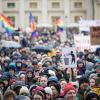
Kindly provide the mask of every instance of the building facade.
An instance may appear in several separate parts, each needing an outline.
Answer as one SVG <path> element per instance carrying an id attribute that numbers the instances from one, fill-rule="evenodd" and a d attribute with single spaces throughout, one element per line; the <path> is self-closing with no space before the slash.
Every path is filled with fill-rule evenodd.
<path id="1" fill-rule="evenodd" d="M 0 0 L 0 13 L 4 13 L 6 15 L 11 19 L 13 23 L 16 27 L 20 27 L 24 28 L 28 26 L 29 24 L 29 12 L 31 11 L 37 24 L 38 25 L 42 26 L 43 24 L 45 25 L 49 25 L 53 24 L 54 20 L 59 17 L 63 18 L 66 25 L 70 24 L 71 23 L 77 23 L 81 16 L 84 19 L 99 19 L 100 17 L 100 13 L 98 13 L 100 9 L 100 0 Z"/>

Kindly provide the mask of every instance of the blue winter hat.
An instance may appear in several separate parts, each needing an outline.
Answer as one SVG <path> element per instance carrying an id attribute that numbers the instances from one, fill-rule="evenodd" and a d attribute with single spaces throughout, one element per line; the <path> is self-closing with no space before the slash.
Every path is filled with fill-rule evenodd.
<path id="1" fill-rule="evenodd" d="M 58 78 L 55 76 L 50 76 L 48 79 L 48 85 L 51 81 L 52 82 L 58 83 Z"/>
<path id="2" fill-rule="evenodd" d="M 9 69 L 11 69 L 15 70 L 16 68 L 16 64 L 11 62 L 9 65 Z"/>
<path id="3" fill-rule="evenodd" d="M 16 69 L 16 64 L 12 62 L 9 64 L 9 67 L 15 67 Z"/>

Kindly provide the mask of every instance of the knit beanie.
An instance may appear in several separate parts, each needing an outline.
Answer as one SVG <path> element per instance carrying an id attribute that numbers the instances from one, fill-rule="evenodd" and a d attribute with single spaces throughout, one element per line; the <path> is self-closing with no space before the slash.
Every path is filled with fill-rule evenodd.
<path id="1" fill-rule="evenodd" d="M 48 94 L 52 95 L 53 93 L 52 94 L 52 89 L 50 87 L 46 87 L 45 89 L 44 87 L 45 92 Z"/>
<path id="2" fill-rule="evenodd" d="M 12 69 L 15 71 L 16 69 L 16 64 L 14 63 L 10 63 L 9 66 L 9 70 Z"/>
<path id="3" fill-rule="evenodd" d="M 22 86 L 22 88 L 21 88 L 19 93 L 20 95 L 24 93 L 28 94 L 29 96 L 29 91 L 27 87 L 26 86 Z"/>
<path id="4" fill-rule="evenodd" d="M 48 87 L 51 82 L 58 83 L 58 78 L 55 76 L 50 76 L 48 79 L 48 83 L 47 81 Z"/>
<path id="5" fill-rule="evenodd" d="M 67 83 L 64 88 L 64 95 L 70 90 L 75 90 L 76 93 L 76 90 L 74 86 L 70 83 Z"/>

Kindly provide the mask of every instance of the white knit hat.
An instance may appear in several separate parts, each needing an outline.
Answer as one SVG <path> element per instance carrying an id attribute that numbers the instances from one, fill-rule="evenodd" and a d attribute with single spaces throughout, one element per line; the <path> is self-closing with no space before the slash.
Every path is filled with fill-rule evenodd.
<path id="1" fill-rule="evenodd" d="M 56 76 L 55 72 L 52 70 L 48 70 L 48 73 L 52 76 Z"/>
<path id="2" fill-rule="evenodd" d="M 26 86 L 22 86 L 22 88 L 20 90 L 19 94 L 25 93 L 29 94 L 29 90 Z"/>
<path id="3" fill-rule="evenodd" d="M 51 95 L 53 94 L 52 91 L 53 90 L 49 87 L 45 87 L 47 88 L 44 88 L 45 92 Z"/>

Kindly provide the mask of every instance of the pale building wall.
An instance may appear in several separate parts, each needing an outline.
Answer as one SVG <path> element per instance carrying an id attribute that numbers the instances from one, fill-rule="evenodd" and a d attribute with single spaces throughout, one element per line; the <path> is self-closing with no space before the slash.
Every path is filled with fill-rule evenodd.
<path id="1" fill-rule="evenodd" d="M 100 19 L 100 0 L 96 0 L 98 1 L 94 3 L 95 9 L 95 17 L 96 19 Z"/>
<path id="2" fill-rule="evenodd" d="M 37 24 L 45 23 L 50 24 L 52 23 L 52 16 L 59 16 L 63 18 L 66 25 L 72 23 L 76 22 L 75 21 L 75 16 L 80 17 L 82 17 L 84 19 L 92 19 L 93 16 L 92 15 L 93 11 L 92 13 L 92 5 L 91 1 L 93 0 L 0 0 L 0 13 L 3 13 L 8 16 L 15 16 L 15 26 L 18 27 L 18 26 L 24 28 L 28 26 L 29 24 L 29 11 L 32 11 L 33 16 L 34 16 L 38 17 L 38 21 Z M 100 0 L 94 0 L 95 12 L 95 19 L 100 19 L 100 12 L 99 14 L 100 8 Z M 8 8 L 7 5 L 8 2 L 13 3 L 15 2 L 15 8 Z M 55 3 L 59 2 L 59 4 L 60 4 L 58 8 L 53 8 L 52 5 L 53 1 Z M 75 3 L 78 2 L 82 2 L 82 7 L 75 7 Z M 57 4 L 54 5 L 57 6 Z M 29 3 L 34 3 L 32 4 Z M 33 7 L 30 7 L 31 6 Z"/>
<path id="3" fill-rule="evenodd" d="M 3 10 L 2 7 L 3 9 L 3 4 L 2 0 L 0 0 L 0 13 L 4 12 L 3 11 Z"/>

